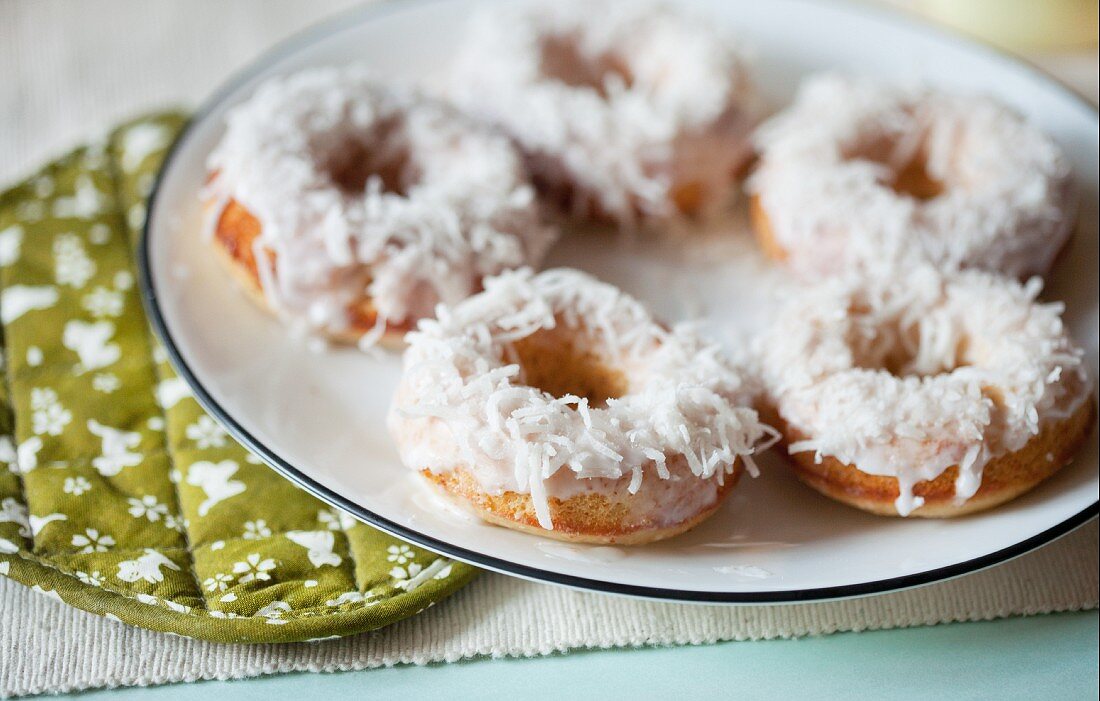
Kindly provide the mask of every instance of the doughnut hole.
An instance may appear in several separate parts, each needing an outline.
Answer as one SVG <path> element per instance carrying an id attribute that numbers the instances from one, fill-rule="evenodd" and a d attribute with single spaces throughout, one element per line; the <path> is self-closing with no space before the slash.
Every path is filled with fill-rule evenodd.
<path id="1" fill-rule="evenodd" d="M 896 194 L 920 201 L 926 201 L 936 198 L 945 191 L 944 184 L 929 172 L 927 155 L 921 147 L 908 154 L 902 152 L 896 138 L 880 137 L 845 151 L 844 158 L 850 161 L 865 161 L 884 166 L 892 177 L 886 183 Z"/>
<path id="2" fill-rule="evenodd" d="M 550 35 L 543 40 L 540 49 L 540 70 L 546 78 L 577 88 L 589 88 L 606 98 L 608 82 L 620 82 L 623 86 L 628 88 L 632 85 L 633 77 L 624 60 L 613 52 L 603 52 L 593 55 L 587 55 L 581 51 L 576 37 L 565 35 Z"/>
<path id="3" fill-rule="evenodd" d="M 313 146 L 317 163 L 333 184 L 348 196 L 362 195 L 371 179 L 377 178 L 380 183 L 382 192 L 406 196 L 418 176 L 409 146 L 401 124 L 392 121 L 378 125 L 369 135 L 337 134 L 330 138 L 319 140 Z"/>
<path id="4" fill-rule="evenodd" d="M 896 172 L 894 181 L 890 184 L 895 193 L 921 201 L 927 201 L 937 197 L 944 192 L 944 184 L 932 176 L 927 169 L 927 159 L 921 154 L 919 154 L 908 163 Z"/>
<path id="5" fill-rule="evenodd" d="M 855 366 L 864 369 L 885 371 L 896 377 L 927 377 L 951 372 L 959 368 L 973 364 L 973 344 L 969 335 L 961 335 L 945 344 L 942 339 L 926 338 L 920 324 L 902 324 L 900 319 L 894 319 L 865 324 L 855 323 L 849 335 L 848 340 Z M 850 308 L 849 313 L 858 318 L 868 313 L 857 305 Z"/>
<path id="6" fill-rule="evenodd" d="M 623 372 L 613 367 L 609 361 L 585 335 L 573 329 L 559 325 L 552 329 L 543 329 L 512 343 L 509 349 L 509 360 L 518 363 L 521 369 L 521 382 L 559 398 L 570 394 L 585 398 L 593 408 L 606 406 L 607 400 L 622 397 L 628 391 L 628 382 Z"/>

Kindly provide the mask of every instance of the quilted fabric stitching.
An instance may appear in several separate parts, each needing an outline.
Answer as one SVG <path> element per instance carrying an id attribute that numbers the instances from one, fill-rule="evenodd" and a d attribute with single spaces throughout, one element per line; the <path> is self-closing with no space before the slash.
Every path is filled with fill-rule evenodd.
<path id="1" fill-rule="evenodd" d="M 349 630 L 345 620 L 349 613 L 375 607 L 389 610 L 391 604 L 403 604 L 390 613 L 379 611 L 377 616 L 366 615 L 358 625 L 368 627 L 393 620 L 412 614 L 465 583 L 474 573 L 472 568 L 437 557 L 428 565 L 422 563 L 423 557 L 395 539 L 380 541 L 394 543 L 387 548 L 397 554 L 382 552 L 374 557 L 385 567 L 390 559 L 395 563 L 388 580 L 380 571 L 373 576 L 371 586 L 364 592 L 355 587 L 344 603 L 333 606 L 339 595 L 329 591 L 334 599 L 310 606 L 294 606 L 266 613 L 254 612 L 250 617 L 226 618 L 226 612 L 210 608 L 212 598 L 208 596 L 195 565 L 195 552 L 212 550 L 215 545 L 231 550 L 261 549 L 261 544 L 286 539 L 297 529 L 266 529 L 260 539 L 226 533 L 223 538 L 198 544 L 192 540 L 192 526 L 185 525 L 183 531 L 185 545 L 180 547 L 161 545 L 156 548 L 159 553 L 176 555 L 172 562 L 185 557 L 191 586 L 187 591 L 172 591 L 169 599 L 159 599 L 104 579 L 97 587 L 79 582 L 76 578 L 87 573 L 50 559 L 70 560 L 93 555 L 85 548 L 55 549 L 43 556 L 28 550 L 36 545 L 32 537 L 15 553 L 0 550 L 0 571 L 28 584 L 35 579 L 32 571 L 17 569 L 20 560 L 31 566 L 44 567 L 69 579 L 68 586 L 82 588 L 82 601 L 93 587 L 100 594 L 116 596 L 142 604 L 133 617 L 136 623 L 149 620 L 148 604 L 153 603 L 162 608 L 167 623 L 156 622 L 152 627 L 171 629 L 171 620 L 182 616 L 206 618 L 220 627 L 216 630 L 200 632 L 203 638 L 236 640 L 255 639 L 299 639 L 292 636 L 281 638 L 265 628 L 258 636 L 254 632 L 242 637 L 241 630 L 251 623 L 235 623 L 263 618 L 267 623 L 287 623 L 306 618 L 330 618 L 341 620 L 339 633 L 355 632 L 355 621 Z M 169 115 L 138 121 L 115 132 L 103 154 L 111 173 L 112 194 L 116 201 L 115 214 L 132 235 L 143 208 L 140 192 L 130 192 L 134 185 L 111 157 L 120 153 L 119 144 L 145 125 L 178 123 L 178 118 Z M 321 523 L 320 516 L 328 511 L 317 501 L 301 511 L 305 514 L 314 511 L 318 522 L 311 524 L 319 532 L 342 533 L 344 542 L 333 534 L 332 540 L 337 549 L 332 552 L 346 567 L 353 585 L 361 562 L 357 561 L 352 539 L 367 543 L 379 539 L 368 526 L 357 524 L 350 526 L 337 515 L 335 523 Z M 0 195 L 0 230 L 5 210 L 26 209 L 40 193 L 33 192 L 41 175 Z M 167 460 L 170 471 L 179 469 L 179 462 L 173 436 L 166 430 L 173 418 L 169 410 L 160 405 L 156 413 L 165 428 L 156 448 L 144 452 L 144 458 L 161 453 Z M 151 372 L 158 383 L 174 376 L 158 356 L 157 345 L 146 327 L 145 350 L 154 353 Z M 402 583 L 411 580 L 394 579 L 393 571 L 434 573 L 433 582 L 416 589 L 402 590 Z M 94 458 L 86 456 L 73 460 L 64 460 L 41 464 L 38 469 L 74 472 L 87 468 Z M 88 158 L 87 151 L 78 150 L 43 170 L 44 174 L 56 174 Z M 183 514 L 185 500 L 177 480 L 173 480 L 171 487 L 173 504 L 164 505 L 176 515 Z M 127 547 L 120 543 L 103 555 L 114 559 L 147 552 L 142 546 Z M 24 380 L 37 369 L 19 358 L 14 376 Z M 306 579 L 277 579 L 277 585 L 302 584 Z M 14 372 L 10 364 L 5 369 L 3 380 L 6 386 Z M 25 507 L 27 500 L 21 477 L 17 474 L 20 484 L 19 495 Z M 145 154 L 147 160 L 160 160 L 151 150 Z M 264 591 L 263 585 L 255 591 L 244 592 L 245 596 Z M 419 557 L 407 557 L 402 548 Z M 72 594 L 73 590 L 63 586 L 58 588 Z M 313 498 L 301 493 L 302 498 L 313 502 Z M 113 483 L 104 482 L 105 487 L 114 488 Z M 181 613 L 181 604 L 188 608 Z"/>

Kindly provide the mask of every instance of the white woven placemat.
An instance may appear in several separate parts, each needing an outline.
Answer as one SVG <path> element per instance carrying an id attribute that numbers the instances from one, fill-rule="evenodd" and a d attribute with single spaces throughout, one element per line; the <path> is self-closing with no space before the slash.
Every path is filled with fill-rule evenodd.
<path id="1" fill-rule="evenodd" d="M 721 641 L 796 637 L 837 632 L 915 626 L 1097 608 L 1100 532 L 1096 519 L 1065 537 L 1033 553 L 998 567 L 939 584 L 880 596 L 815 604 L 740 607 L 665 604 L 578 592 L 487 573 L 449 600 L 382 631 L 327 642 L 271 645 L 225 645 L 162 635 L 85 613 L 7 580 L 0 579 L 0 695 L 54 692 L 106 686 L 130 686 L 205 679 L 230 679 L 293 671 L 343 671 L 407 663 L 449 662 L 473 657 L 534 656 L 582 648 L 699 644 Z"/>
<path id="2" fill-rule="evenodd" d="M 1037 552 L 991 570 L 922 589 L 843 602 L 778 607 L 715 607 L 670 605 L 585 594 L 488 574 L 446 603 L 381 632 L 325 643 L 265 646 L 228 646 L 171 637 L 133 628 L 78 611 L 0 577 L 0 696 L 201 679 L 225 679 L 301 670 L 336 671 L 405 663 L 449 661 L 478 656 L 529 656 L 580 648 L 684 644 L 799 636 L 1096 608 L 1098 604 L 1098 529 L 1095 521 Z M 234 2 L 110 0 L 82 4 L 60 0 L 5 0 L 0 5 L 0 171 L 0 183 L 12 181 L 41 162 L 126 117 L 163 105 L 194 105 L 236 68 L 278 39 L 352 2 L 348 0 L 238 0 Z M 1047 63 L 1096 99 L 1096 61 Z"/>

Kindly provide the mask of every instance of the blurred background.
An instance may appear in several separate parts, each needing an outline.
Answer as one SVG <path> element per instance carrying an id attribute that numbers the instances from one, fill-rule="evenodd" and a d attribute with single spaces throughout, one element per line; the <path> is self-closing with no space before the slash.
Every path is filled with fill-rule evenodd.
<path id="1" fill-rule="evenodd" d="M 99 0 L 90 3 L 73 0 L 0 0 L 0 182 L 9 182 L 37 164 L 117 122 L 147 110 L 167 106 L 196 106 L 232 73 L 270 45 L 323 18 L 358 4 L 359 0 Z M 1098 95 L 1097 0 L 820 0 L 861 3 L 877 10 L 887 6 L 950 26 L 1017 53 L 1062 79 L 1095 103 Z"/>

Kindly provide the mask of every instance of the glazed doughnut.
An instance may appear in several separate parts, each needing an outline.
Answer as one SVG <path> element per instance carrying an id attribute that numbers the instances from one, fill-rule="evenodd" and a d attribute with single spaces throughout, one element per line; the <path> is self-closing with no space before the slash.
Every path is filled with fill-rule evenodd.
<path id="1" fill-rule="evenodd" d="M 498 9 L 476 17 L 463 42 L 447 89 L 450 96 L 470 113 L 503 127 L 524 150 L 537 184 L 573 216 L 610 220 L 625 226 L 678 213 L 702 215 L 722 204 L 734 191 L 735 176 L 751 155 L 750 133 L 761 107 L 736 41 L 707 20 L 648 3 L 602 2 L 541 3 L 517 10 Z"/>
<path id="2" fill-rule="evenodd" d="M 266 305 L 286 318 L 337 340 L 368 343 L 398 337 L 441 302 L 453 303 L 480 289 L 482 277 L 539 260 L 554 237 L 539 221 L 537 205 L 520 156 L 507 140 L 438 102 L 404 88 L 379 86 L 362 69 L 314 69 L 264 83 L 251 98 L 228 113 L 225 135 L 208 160 L 210 176 L 204 195 L 211 241 L 245 285 Z"/>
<path id="3" fill-rule="evenodd" d="M 1020 278 L 1046 273 L 1068 238 L 1074 218 L 1067 159 L 1055 143 L 1013 111 L 991 99 L 930 90 L 900 89 L 833 74 L 809 78 L 788 110 L 762 125 L 755 138 L 761 161 L 749 182 L 755 231 L 767 255 L 785 262 L 805 279 L 849 270 L 926 260 L 942 269 L 977 267 Z"/>
<path id="4" fill-rule="evenodd" d="M 1023 494 L 1054 473 L 1072 458 L 1092 429 L 1096 409 L 1079 350 L 1067 336 L 1060 316 L 1062 305 L 1037 303 L 1038 278 L 1026 285 L 976 269 L 945 275 L 924 266 L 903 274 L 859 280 L 834 277 L 793 298 L 756 345 L 770 408 L 762 413 L 779 428 L 797 474 L 804 482 L 834 499 L 876 514 L 948 517 L 988 509 Z"/>
<path id="5" fill-rule="evenodd" d="M 555 269 L 535 275 L 530 270 L 512 271 L 487 280 L 485 291 L 426 321 L 408 335 L 403 374 L 388 420 L 403 463 L 442 487 L 449 495 L 472 506 L 483 519 L 508 527 L 570 541 L 629 544 L 651 542 L 684 532 L 713 513 L 746 467 L 755 472 L 751 457 L 771 431 L 759 422 L 748 388 L 718 350 L 685 326 L 666 331 L 640 304 L 613 287 L 572 269 Z"/>

